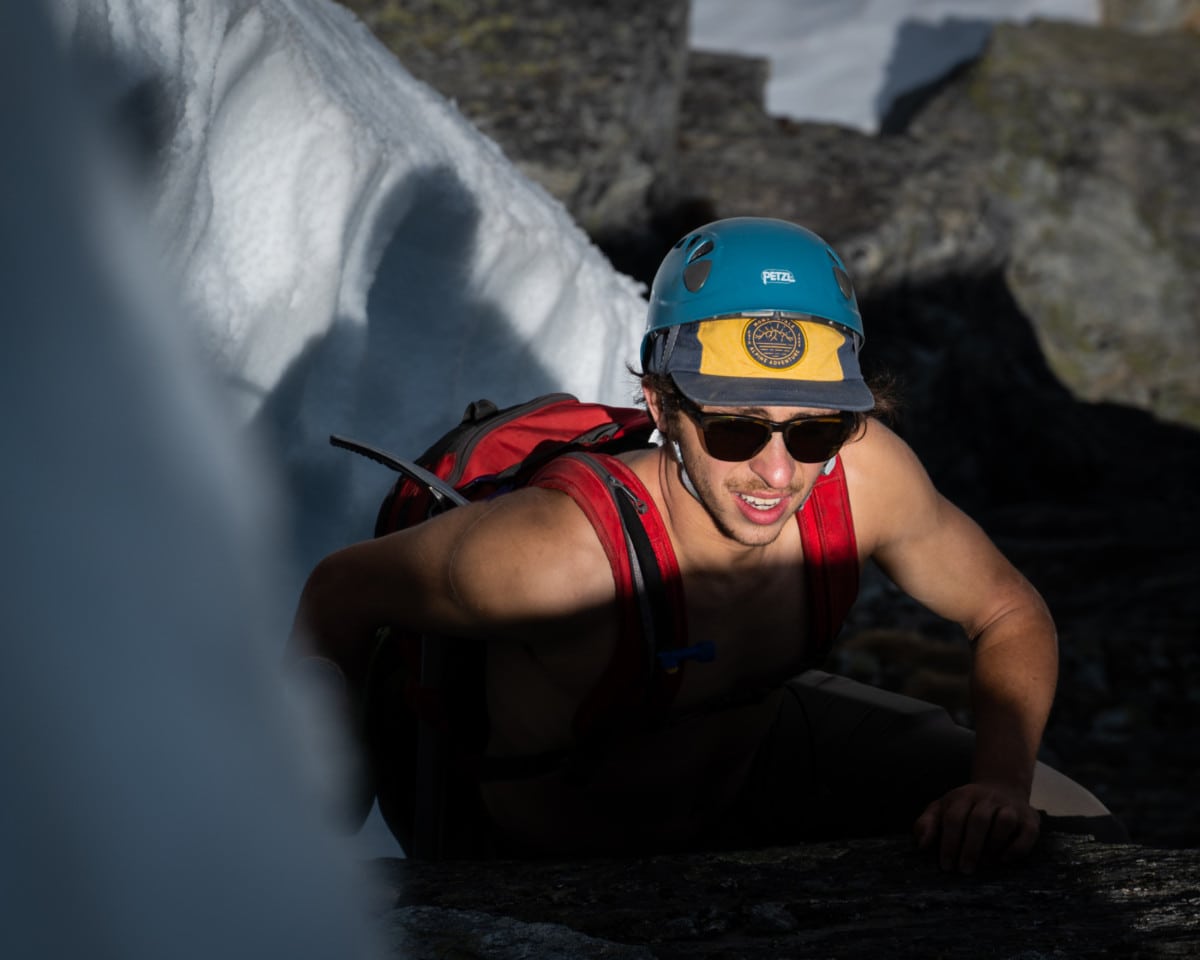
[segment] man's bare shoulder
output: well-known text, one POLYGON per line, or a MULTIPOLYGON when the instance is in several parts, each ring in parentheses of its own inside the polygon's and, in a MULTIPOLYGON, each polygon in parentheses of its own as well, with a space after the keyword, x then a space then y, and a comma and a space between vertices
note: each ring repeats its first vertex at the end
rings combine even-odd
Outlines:
POLYGON ((862 435, 846 445, 839 454, 844 465, 857 537, 864 546, 885 541, 898 534, 900 525, 908 527, 934 521, 942 502, 919 459, 905 441, 880 421, 872 419, 867 422, 862 435))
POLYGON ((924 473, 924 469, 908 444, 886 425, 876 419, 867 419, 862 433, 844 446, 839 455, 843 462, 849 482, 870 483, 877 481, 883 475, 897 470, 924 473))
POLYGON ((524 488, 477 508, 468 523, 458 525, 452 550, 445 556, 447 583, 457 602, 484 622, 515 626, 547 619, 571 618, 583 611, 611 603, 615 589, 607 557, 582 509, 566 494, 542 488, 524 488))
POLYGON ((517 636, 533 625, 569 621, 584 611, 611 604, 615 591, 607 558, 585 515, 566 494, 531 487, 489 501, 468 504, 391 534, 351 545, 325 557, 308 576, 302 600, 309 628, 366 635, 382 623, 417 631, 456 636, 499 636, 509 632, 517 636))

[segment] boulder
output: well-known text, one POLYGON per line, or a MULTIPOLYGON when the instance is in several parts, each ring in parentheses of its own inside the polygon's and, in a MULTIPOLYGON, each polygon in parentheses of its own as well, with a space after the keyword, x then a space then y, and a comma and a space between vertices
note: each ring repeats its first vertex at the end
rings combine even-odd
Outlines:
POLYGON ((1041 22, 1027 27, 997 26, 986 55, 921 110, 907 131, 913 139, 954 151, 994 224, 1002 224, 1007 238, 1004 275, 1019 309, 1033 323, 1039 346, 1054 374, 1080 399, 1125 403, 1177 422, 1200 425, 1200 258, 1200 102, 1200 36, 1186 32, 1147 36, 1061 23, 1041 22))

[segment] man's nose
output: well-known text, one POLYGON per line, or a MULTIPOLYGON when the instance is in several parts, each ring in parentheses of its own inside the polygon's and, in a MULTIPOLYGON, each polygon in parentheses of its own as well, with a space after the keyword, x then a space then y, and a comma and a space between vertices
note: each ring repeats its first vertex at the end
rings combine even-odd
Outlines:
POLYGON ((772 433, 769 443, 750 461, 751 470, 771 488, 777 491, 791 487, 797 464, 786 448, 781 430, 772 433))

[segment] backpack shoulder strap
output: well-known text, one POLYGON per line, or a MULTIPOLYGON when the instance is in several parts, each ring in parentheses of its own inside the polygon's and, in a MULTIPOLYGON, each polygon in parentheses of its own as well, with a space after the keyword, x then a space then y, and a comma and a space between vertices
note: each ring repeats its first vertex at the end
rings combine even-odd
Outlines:
POLYGON ((844 470, 839 456, 831 470, 817 481, 807 501, 797 515, 801 535, 808 592, 809 632, 812 654, 808 659, 814 663, 827 653, 857 596, 859 584, 859 559, 844 470))
POLYGON ((682 683, 683 673, 679 655, 686 639, 686 623, 679 567, 664 523, 649 494, 635 474, 618 458, 597 453, 575 453, 552 460, 530 483, 569 494, 587 516, 606 553, 613 573, 621 619, 618 642, 606 670, 579 708, 573 724, 578 739, 600 731, 655 722, 665 714, 682 683))

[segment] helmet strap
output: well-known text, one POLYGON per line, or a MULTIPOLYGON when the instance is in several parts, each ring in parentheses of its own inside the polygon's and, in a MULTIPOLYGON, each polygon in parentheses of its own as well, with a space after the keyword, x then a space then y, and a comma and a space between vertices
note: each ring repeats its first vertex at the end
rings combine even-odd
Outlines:
POLYGON ((670 440, 669 443, 679 468, 681 482, 689 494, 699 502, 702 502, 692 480, 685 467, 680 446, 677 440, 670 440))
POLYGON ((656 337, 652 343, 649 370, 655 372, 663 373, 668 372, 669 363, 680 333, 680 326, 676 325, 671 327, 663 334, 656 337))

